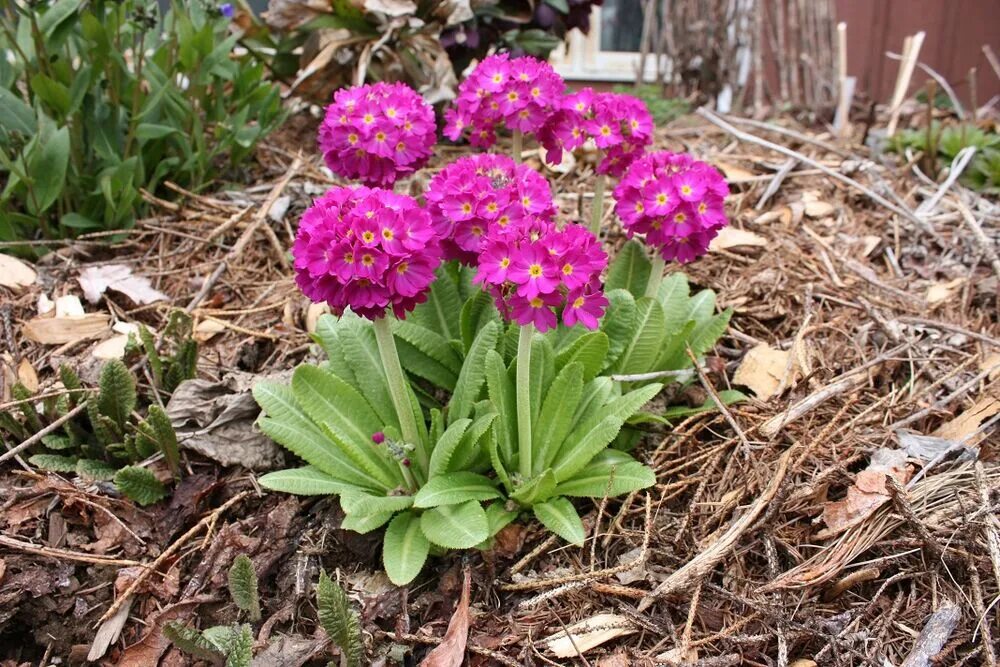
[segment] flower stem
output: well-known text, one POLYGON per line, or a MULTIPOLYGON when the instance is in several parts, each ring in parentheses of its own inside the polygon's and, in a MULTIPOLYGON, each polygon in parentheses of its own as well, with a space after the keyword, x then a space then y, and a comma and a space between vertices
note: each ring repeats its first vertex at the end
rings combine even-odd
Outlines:
POLYGON ((518 345, 516 373, 516 400, 518 431, 519 472, 524 481, 528 480, 532 473, 532 436, 530 382, 531 358, 531 346, 534 330, 534 325, 529 323, 521 327, 518 345))
POLYGON ((373 323, 378 347, 389 390, 401 428, 403 438, 406 443, 413 445, 418 462, 422 470, 426 470, 428 465, 427 453, 420 438, 409 397, 407 382, 400 363, 392 331, 390 314, 381 318, 375 319, 373 323))
POLYGON ((653 256, 650 274, 646 287, 645 296, 656 298, 661 283, 664 276, 665 262, 658 253, 653 256))
POLYGON ((606 174, 598 174, 595 185, 595 189, 591 212, 590 231, 599 237, 603 215, 603 202, 606 185, 606 174))
POLYGON ((523 139, 521 131, 515 129, 513 132, 513 143, 512 152, 515 163, 520 164, 522 161, 522 147, 523 139))

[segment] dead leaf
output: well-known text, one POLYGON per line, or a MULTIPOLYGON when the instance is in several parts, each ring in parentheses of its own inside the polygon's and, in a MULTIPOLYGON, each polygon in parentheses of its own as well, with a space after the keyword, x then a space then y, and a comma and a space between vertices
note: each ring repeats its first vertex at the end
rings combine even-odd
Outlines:
POLYGON ((92 303, 97 303, 106 290, 110 289, 123 294, 140 306, 162 300, 169 300, 167 295, 155 289, 149 279, 145 277, 133 275, 131 266, 117 264, 107 264, 109 265, 85 267, 78 277, 78 281, 88 301, 92 303))
POLYGON ((111 645, 117 641, 128 618, 135 597, 129 597, 122 605, 113 616, 102 623, 95 634, 87 657, 87 661, 96 661, 103 657, 111 645))
POLYGON ((932 435, 942 438, 959 442, 970 447, 978 444, 986 438, 987 433, 980 431, 981 425, 1000 411, 1000 398, 994 393, 988 393, 978 399, 975 404, 953 419, 939 427, 932 435))
MULTIPOLYGON (((280 448, 266 436, 254 428, 254 422, 261 411, 250 393, 251 385, 259 379, 269 379, 238 371, 226 374, 220 382, 199 379, 187 380, 181 383, 171 397, 166 409, 182 445, 227 466, 238 464, 253 470, 272 469, 283 465, 284 457, 280 448)), ((288 380, 289 374, 269 375, 270 380, 288 380)))
POLYGON ((471 585, 471 570, 465 569, 461 597, 449 623, 448 627, 441 643, 430 652, 421 663, 421 667, 460 667, 464 661, 469 629, 469 605, 471 585))
POLYGON ((883 237, 867 235, 860 238, 863 244, 862 255, 866 257, 870 256, 873 251, 882 243, 883 237))
POLYGON ((416 3, 411 0, 364 0, 363 5, 364 10, 368 12, 379 13, 394 17, 400 17, 415 14, 417 8, 416 3))
POLYGON ((46 345, 58 345, 76 342, 97 336, 107 331, 110 319, 107 314, 99 313, 93 313, 80 316, 70 317, 37 317, 24 323, 22 331, 25 337, 34 342, 46 345))
POLYGON ((947 282, 941 282, 935 283, 928 288, 925 299, 929 305, 935 305, 952 299, 956 293, 957 289, 965 283, 965 278, 957 278, 947 282))
POLYGON ((557 657, 566 658, 575 657, 595 647, 622 636, 636 633, 638 630, 632 621, 627 616, 608 613, 602 613, 574 624, 565 629, 558 632, 543 640, 549 650, 557 657))
POLYGON ((623 651, 619 650, 612 654, 601 658, 596 662, 596 667, 630 667, 633 663, 623 651))
POLYGON ((724 173, 727 182, 735 184, 754 181, 757 175, 743 168, 721 161, 717 161, 713 164, 724 173))
POLYGON ((993 352, 984 357, 979 364, 979 370, 988 371, 987 376, 988 380, 992 381, 1000 377, 1000 352, 993 352))
POLYGON ((779 221, 786 223, 790 220, 791 214, 788 207, 781 207, 764 213, 753 220, 754 224, 767 224, 775 221, 779 221))
POLYGON ((976 450, 963 445, 956 441, 934 436, 923 435, 909 430, 901 429, 895 431, 899 442, 900 448, 904 450, 910 458, 916 458, 928 462, 936 459, 941 456, 953 451, 963 451, 958 460, 974 460, 977 456, 976 450))
MULTIPOLYGON (((77 296, 73 295, 64 295, 57 298, 54 305, 55 314, 53 315, 57 318, 68 317, 81 317, 86 314, 81 302, 77 296)), ((45 314, 40 310, 39 314, 45 314)))
POLYGON ((748 231, 728 226, 721 229, 718 234, 711 242, 709 246, 709 251, 715 251, 726 250, 739 247, 762 247, 768 245, 768 240, 758 234, 748 231))
POLYGON ((128 646, 117 663, 117 667, 147 667, 151 665, 157 665, 161 656, 170 645, 170 641, 162 633, 163 626, 172 621, 183 621, 190 615, 192 608, 204 603, 215 601, 215 597, 210 595, 199 595, 165 607, 145 619, 145 626, 149 629, 140 640, 128 646))
POLYGON ((37 272, 29 265, 18 258, 0 253, 0 286, 15 289, 30 286, 37 280, 37 272))
POLYGON ((855 484, 848 489, 845 500, 826 502, 823 511, 823 519, 828 527, 816 535, 817 539, 826 539, 862 522, 891 499, 887 481, 888 475, 892 475, 903 486, 912 478, 912 468, 906 463, 907 453, 899 449, 878 448, 873 453, 868 467, 856 475, 855 484))
POLYGON ((814 200, 804 202, 804 212, 806 216, 811 218, 816 219, 832 216, 836 210, 833 204, 823 201, 814 200))
POLYGON ((817 663, 813 660, 804 658, 800 658, 795 660, 794 662, 790 663, 789 667, 817 667, 817 663))
POLYGON ((200 343, 206 342, 226 329, 225 325, 221 322, 217 320, 206 320, 201 321, 194 327, 193 334, 193 338, 200 343))
POLYGON ((323 302, 321 303, 310 303, 306 313, 305 321, 307 334, 315 334, 319 318, 323 315, 331 312, 327 303, 323 302))
POLYGON ((17 368, 17 373, 18 381, 27 389, 32 393, 36 393, 39 387, 39 382, 37 374, 27 357, 22 359, 17 368))
POLYGON ((331 4, 329 0, 269 0, 267 11, 263 13, 263 17, 269 26, 283 32, 292 31, 298 28, 321 15, 331 13, 331 4))
POLYGON ((774 349, 766 344, 760 344, 748 351, 736 371, 732 380, 733 384, 746 386, 752 390, 758 399, 766 401, 778 393, 784 379, 784 387, 787 388, 794 384, 799 374, 798 362, 794 361, 792 351, 774 349))
POLYGON ((698 653, 696 648, 687 647, 687 648, 678 646, 655 657, 658 663, 662 662, 668 665, 683 665, 696 663, 698 659, 698 653))

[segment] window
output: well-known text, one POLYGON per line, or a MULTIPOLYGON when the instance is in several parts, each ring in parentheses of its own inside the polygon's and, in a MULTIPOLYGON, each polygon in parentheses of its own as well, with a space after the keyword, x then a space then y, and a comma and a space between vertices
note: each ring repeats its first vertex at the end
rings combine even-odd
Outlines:
MULTIPOLYGON (((639 0, 604 0, 603 5, 593 7, 590 34, 586 35, 575 29, 569 33, 567 44, 554 51, 550 59, 556 70, 567 80, 616 81, 634 81, 639 60, 643 22, 643 2, 639 0)), ((648 55, 644 75, 647 81, 655 81, 656 71, 655 55, 648 55)))

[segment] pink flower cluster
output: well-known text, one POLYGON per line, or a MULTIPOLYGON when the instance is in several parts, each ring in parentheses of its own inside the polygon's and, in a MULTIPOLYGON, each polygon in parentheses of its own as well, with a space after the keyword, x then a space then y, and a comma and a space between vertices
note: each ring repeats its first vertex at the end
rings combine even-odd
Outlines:
POLYGON ((444 239, 445 255, 471 265, 480 251, 484 240, 494 226, 504 227, 532 216, 549 220, 556 212, 547 180, 535 170, 525 165, 518 165, 509 157, 496 154, 478 154, 457 159, 437 173, 431 180, 425 193, 428 211, 437 230, 444 239))
POLYGON ((610 93, 595 93, 591 88, 584 88, 578 92, 564 97, 557 111, 553 113, 538 134, 538 140, 547 150, 546 161, 557 164, 561 161, 563 150, 574 150, 584 145, 590 139, 605 154, 597 169, 598 173, 619 177, 652 140, 654 127, 652 118, 643 102, 629 95, 610 93))
POLYGON ((630 237, 636 233, 645 234, 646 243, 657 250, 665 261, 675 260, 686 263, 705 253, 709 243, 728 222, 724 208, 724 199, 730 192, 722 174, 713 167, 688 155, 662 151, 650 153, 633 162, 614 191, 615 209, 630 237))
POLYGON ((436 125, 433 111, 416 92, 403 83, 379 83, 342 89, 336 92, 318 132, 318 143, 327 165, 335 173, 347 179, 356 179, 372 187, 391 187, 400 176, 411 173, 426 164, 436 140, 436 125))
POLYGON ((541 333, 557 326, 557 309, 562 308, 562 322, 569 327, 579 322, 589 329, 596 329, 608 303, 599 276, 607 264, 607 257, 594 235, 581 225, 570 224, 560 229, 553 222, 535 217, 526 217, 505 227, 495 226, 482 245, 476 282, 481 283, 494 297, 501 314, 521 325, 534 324, 541 333))
POLYGON ((455 105, 445 112, 445 135, 456 141, 468 130, 471 145, 487 148, 496 143, 496 128, 501 125, 509 129, 530 133, 543 124, 548 116, 559 103, 565 87, 563 80, 548 63, 529 56, 511 58, 506 52, 486 57, 460 85, 455 105))
POLYGON ((411 197, 384 190, 359 187, 334 187, 321 197, 303 214, 293 249, 296 282, 305 295, 315 302, 326 301, 338 316, 347 308, 368 319, 379 319, 390 306, 399 319, 426 299, 426 293, 441 259, 440 241, 425 210, 411 197))

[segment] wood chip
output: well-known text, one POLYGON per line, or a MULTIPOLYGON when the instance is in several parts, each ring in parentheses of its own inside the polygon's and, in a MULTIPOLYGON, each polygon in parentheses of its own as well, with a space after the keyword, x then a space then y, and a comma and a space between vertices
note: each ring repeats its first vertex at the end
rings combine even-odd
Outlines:
POLYGON ((981 425, 1000 411, 1000 390, 996 390, 992 393, 988 393, 978 399, 975 404, 953 419, 939 427, 933 434, 937 437, 962 443, 967 446, 973 446, 985 439, 987 433, 983 432, 977 434, 981 425))
POLYGON ((936 305, 950 300, 954 297, 958 290, 965 282, 965 278, 957 278, 947 282, 939 282, 932 285, 928 288, 925 298, 929 305, 936 305))
POLYGON ((712 240, 709 246, 709 251, 715 251, 726 250, 739 247, 763 247, 768 244, 768 240, 762 236, 755 233, 728 226, 721 229, 716 238, 712 240))
POLYGON ((18 258, 0 253, 0 286, 13 289, 25 287, 32 285, 37 280, 37 273, 31 266, 18 258))
POLYGON ((835 212, 835 207, 828 202, 822 201, 810 201, 805 203, 804 212, 806 216, 815 219, 823 218, 832 216, 835 212))
POLYGON ((787 388, 793 384, 799 373, 798 365, 793 359, 792 352, 772 348, 766 344, 759 344, 747 352, 732 379, 733 384, 746 386, 752 390, 758 399, 766 401, 778 393, 784 380, 784 387, 787 388), (791 376, 785 381, 786 374, 791 376))
POLYGON ((37 374, 30 362, 27 358, 23 358, 17 368, 17 372, 18 382, 33 393, 37 392, 39 387, 39 382, 37 374))
POLYGON ((194 328, 193 333, 193 337, 198 343, 203 343, 209 340, 219 333, 226 329, 225 325, 217 320, 201 320, 194 328))
POLYGON ((723 161, 715 161, 714 166, 721 170, 725 176, 727 182, 737 184, 747 182, 752 182, 756 179, 757 175, 747 170, 723 161))
POLYGON ((74 317, 37 317, 25 323, 22 330, 23 335, 31 341, 45 345, 58 345, 73 343, 95 337, 107 331, 110 319, 109 315, 101 313, 93 313, 74 317))
POLYGON ((608 613, 602 613, 574 624, 552 635, 544 640, 549 650, 556 656, 562 658, 568 658, 575 657, 607 642, 619 637, 635 633, 639 630, 627 616, 608 613))

